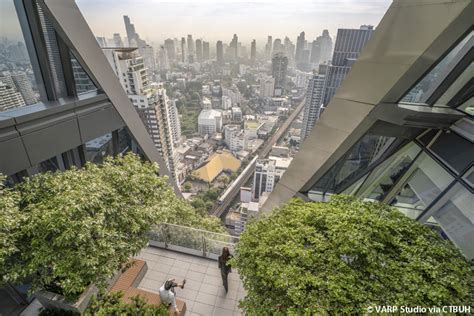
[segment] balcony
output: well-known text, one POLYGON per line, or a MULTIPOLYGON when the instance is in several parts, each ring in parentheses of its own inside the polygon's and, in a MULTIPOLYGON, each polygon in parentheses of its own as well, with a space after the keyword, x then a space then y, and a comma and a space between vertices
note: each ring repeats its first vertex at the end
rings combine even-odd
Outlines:
POLYGON ((139 287, 149 291, 158 293, 160 287, 168 278, 174 278, 179 282, 186 277, 186 284, 184 289, 177 288, 177 298, 185 301, 187 305, 187 315, 242 315, 237 303, 246 295, 238 274, 235 270, 228 277, 229 290, 226 295, 223 286, 217 259, 223 246, 227 246, 233 253, 234 245, 238 238, 230 236, 182 226, 167 224, 161 224, 151 232, 149 246, 143 249, 137 258, 147 261, 148 270, 139 287))

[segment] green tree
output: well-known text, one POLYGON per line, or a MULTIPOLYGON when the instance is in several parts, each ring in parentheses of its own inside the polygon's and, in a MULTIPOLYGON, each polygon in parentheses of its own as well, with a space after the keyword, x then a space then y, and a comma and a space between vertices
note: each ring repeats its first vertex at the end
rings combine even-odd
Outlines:
POLYGON ((308 314, 334 315, 365 314, 368 306, 380 305, 419 306, 472 305, 474 274, 474 268, 453 244, 440 238, 435 231, 405 216, 392 207, 380 203, 366 202, 345 196, 333 196, 330 203, 306 203, 300 200, 294 200, 265 217, 248 223, 237 246, 234 264, 238 269, 248 294, 241 305, 248 315, 291 314, 299 315, 308 314))
POLYGON ((184 191, 189 192, 192 188, 192 184, 189 182, 185 182, 183 186, 184 191))
POLYGON ((147 234, 155 223, 164 222, 190 226, 222 232, 223 229, 217 218, 199 214, 184 200, 177 198, 164 177, 158 177, 158 165, 142 161, 135 155, 130 154, 115 159, 109 158, 101 165, 87 164, 81 169, 72 169, 64 172, 44 173, 27 179, 12 190, 1 189, 0 196, 2 249, 0 253, 1 270, 4 281, 17 282, 30 276, 33 290, 48 289, 74 300, 91 282, 103 287, 106 279, 114 274, 118 268, 147 244, 147 234), (2 246, 6 239, 6 247, 2 246))
POLYGON ((156 316, 168 316, 169 314, 167 308, 164 304, 157 305, 147 304, 146 300, 141 296, 130 297, 132 303, 124 303, 122 300, 123 292, 119 291, 119 292, 108 293, 98 298, 94 297, 84 315, 85 316, 98 316, 121 315, 128 315, 135 316, 133 315, 156 316))

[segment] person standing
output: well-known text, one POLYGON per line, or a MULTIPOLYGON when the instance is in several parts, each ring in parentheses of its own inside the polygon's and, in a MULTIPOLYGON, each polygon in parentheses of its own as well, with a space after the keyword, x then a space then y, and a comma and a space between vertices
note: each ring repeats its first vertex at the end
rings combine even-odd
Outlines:
POLYGON ((222 252, 222 253, 218 258, 218 265, 220 270, 224 288, 225 288, 226 294, 228 291, 228 275, 231 271, 232 273, 231 267, 228 261, 232 258, 232 254, 231 256, 229 249, 227 247, 223 247, 222 252))

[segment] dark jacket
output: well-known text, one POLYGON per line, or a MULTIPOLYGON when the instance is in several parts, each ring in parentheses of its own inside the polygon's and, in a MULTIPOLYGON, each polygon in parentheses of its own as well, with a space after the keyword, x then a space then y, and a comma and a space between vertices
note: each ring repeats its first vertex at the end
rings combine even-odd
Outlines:
POLYGON ((223 261, 225 260, 221 257, 223 256, 219 256, 218 259, 218 266, 221 271, 222 274, 227 274, 231 272, 232 272, 230 264, 227 262, 233 257, 231 256, 229 257, 227 261, 223 261))

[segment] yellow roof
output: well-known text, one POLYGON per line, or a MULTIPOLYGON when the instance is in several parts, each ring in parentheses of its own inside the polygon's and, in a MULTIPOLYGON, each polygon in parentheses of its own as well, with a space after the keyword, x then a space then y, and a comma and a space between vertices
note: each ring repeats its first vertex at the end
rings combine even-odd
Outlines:
POLYGON ((210 183, 223 171, 227 169, 232 171, 236 171, 240 168, 241 162, 230 153, 228 152, 222 152, 213 154, 208 161, 204 166, 194 171, 193 175, 201 179, 202 180, 210 183))

